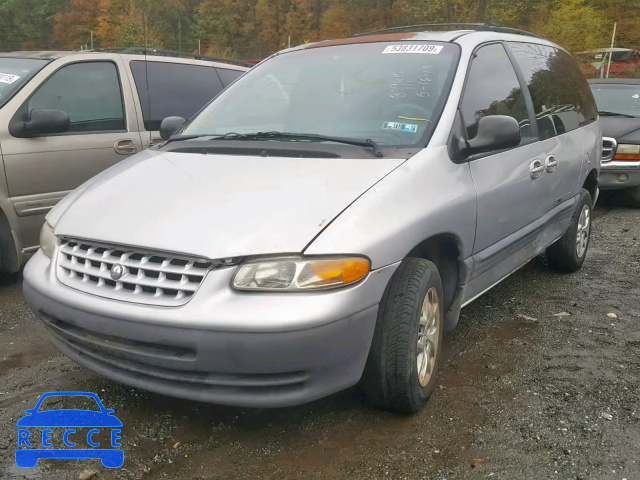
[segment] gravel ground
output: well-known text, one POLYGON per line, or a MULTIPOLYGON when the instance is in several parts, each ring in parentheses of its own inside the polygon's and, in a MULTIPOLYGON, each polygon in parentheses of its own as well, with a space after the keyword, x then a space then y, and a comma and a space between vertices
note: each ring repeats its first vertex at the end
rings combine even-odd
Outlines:
POLYGON ((96 479, 241 479, 274 478, 279 479, 463 479, 470 478, 523 479, 640 479, 640 328, 640 226, 638 210, 598 209, 591 247, 583 270, 570 276, 549 272, 542 257, 537 259, 464 310, 458 329, 445 336, 444 359, 436 392, 425 409, 418 415, 405 417, 372 410, 355 389, 301 407, 276 410, 235 409, 172 399, 119 385, 83 369, 56 352, 48 343, 43 328, 29 311, 20 294, 20 277, 0 279, 0 432, 0 478, 78 479, 84 469, 97 471, 96 479), (121 470, 106 470, 96 460, 41 461, 35 469, 21 470, 12 463, 17 435, 15 424, 25 408, 33 407, 40 393, 54 390, 82 390, 96 392, 124 423, 122 437, 126 463, 121 470))

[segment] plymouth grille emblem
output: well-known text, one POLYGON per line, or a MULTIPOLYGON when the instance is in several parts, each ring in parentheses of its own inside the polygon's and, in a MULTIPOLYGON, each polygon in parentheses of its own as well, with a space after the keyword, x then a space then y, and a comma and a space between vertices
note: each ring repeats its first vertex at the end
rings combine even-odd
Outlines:
POLYGON ((120 280, 123 276, 125 272, 124 271, 124 267, 120 264, 114 264, 111 269, 110 272, 110 276, 112 280, 116 281, 120 280))

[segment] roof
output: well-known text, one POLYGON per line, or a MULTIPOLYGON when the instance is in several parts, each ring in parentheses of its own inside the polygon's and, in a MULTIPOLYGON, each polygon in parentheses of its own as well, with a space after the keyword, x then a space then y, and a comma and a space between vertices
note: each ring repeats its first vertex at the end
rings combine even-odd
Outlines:
POLYGON ((45 59, 50 60, 54 60, 66 56, 83 53, 78 51, 16 51, 12 52, 0 52, 0 57, 19 58, 45 59))
POLYGON ((424 24, 401 26, 395 27, 352 35, 352 37, 357 37, 380 34, 382 33, 417 32, 448 30, 461 30, 465 32, 475 31, 476 32, 486 32, 503 33, 521 35, 539 38, 544 38, 541 36, 524 30, 508 27, 493 23, 433 23, 429 24, 424 24))
POLYGON ((419 41, 453 42, 462 37, 486 38, 487 33, 499 39, 503 39, 525 41, 524 38, 530 38, 537 42, 542 42, 546 44, 555 45, 542 37, 533 33, 492 24, 457 24, 432 24, 397 27, 368 33, 357 34, 347 38, 325 40, 298 46, 278 52, 277 54, 304 49, 333 46, 396 41, 406 41, 410 40, 419 41))
POLYGON ((602 79, 596 78, 598 79, 590 79, 587 81, 591 84, 612 84, 633 85, 640 85, 640 78, 616 78, 602 79))
POLYGON ((434 41, 449 42, 460 36, 472 31, 466 31, 457 30, 455 31, 419 32, 384 33, 330 40, 325 40, 293 48, 296 49, 314 48, 331 46, 370 43, 384 42, 406 40, 429 40, 434 41))
POLYGON ((245 70, 253 65, 245 62, 193 54, 185 52, 177 52, 137 48, 129 48, 127 49, 84 50, 76 51, 28 51, 0 52, 0 58, 12 58, 53 60, 74 55, 82 56, 91 54, 95 55, 100 54, 118 54, 138 57, 145 56, 149 59, 156 60, 160 58, 168 59, 193 60, 223 64, 228 68, 240 70, 245 70))

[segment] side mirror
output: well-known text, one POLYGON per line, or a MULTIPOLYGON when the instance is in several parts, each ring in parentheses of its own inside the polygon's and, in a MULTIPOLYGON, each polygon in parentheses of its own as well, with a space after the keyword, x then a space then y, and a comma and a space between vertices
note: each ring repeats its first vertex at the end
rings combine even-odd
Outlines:
POLYGON ((23 123, 23 129, 24 137, 31 137, 62 133, 67 132, 70 127, 70 120, 69 115, 65 112, 60 110, 46 109, 34 109, 30 111, 28 120, 23 123))
POLYGON ((520 126, 517 120, 513 117, 500 115, 493 115, 480 118, 477 127, 477 133, 474 138, 466 142, 468 146, 463 150, 467 156, 474 154, 516 147, 520 144, 521 138, 520 126))
POLYGON ((163 140, 167 140, 178 131, 179 131, 186 122, 185 118, 175 116, 171 116, 163 119, 160 126, 160 135, 163 140))

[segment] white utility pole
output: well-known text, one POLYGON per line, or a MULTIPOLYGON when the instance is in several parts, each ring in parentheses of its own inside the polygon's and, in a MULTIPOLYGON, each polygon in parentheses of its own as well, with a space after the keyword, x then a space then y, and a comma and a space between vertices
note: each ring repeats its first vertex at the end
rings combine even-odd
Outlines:
POLYGON ((615 22, 613 32, 611 44, 611 50, 609 56, 607 71, 606 78, 609 78, 611 64, 613 52, 615 41, 617 26, 617 22, 615 22))

